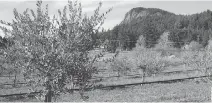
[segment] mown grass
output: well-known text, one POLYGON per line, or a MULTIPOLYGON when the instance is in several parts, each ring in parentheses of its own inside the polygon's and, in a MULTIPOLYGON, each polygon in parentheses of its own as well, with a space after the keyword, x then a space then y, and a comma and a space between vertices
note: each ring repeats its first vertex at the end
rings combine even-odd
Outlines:
MULTIPOLYGON (((148 84, 140 86, 141 85, 135 86, 131 86, 124 88, 118 88, 110 90, 94 90, 86 92, 85 95, 89 96, 88 102, 211 102, 211 82, 207 82, 207 83, 200 81, 198 82, 200 83, 193 81, 195 80, 191 80, 187 81, 173 83, 157 84, 148 84)), ((60 97, 57 101, 60 102, 82 102, 82 100, 80 97, 79 93, 75 92, 74 94, 65 94, 60 97)), ((9 102, 21 102, 25 101, 32 102, 38 101, 35 99, 23 98, 15 99, 9 98, 5 98, 0 101, 9 102)))

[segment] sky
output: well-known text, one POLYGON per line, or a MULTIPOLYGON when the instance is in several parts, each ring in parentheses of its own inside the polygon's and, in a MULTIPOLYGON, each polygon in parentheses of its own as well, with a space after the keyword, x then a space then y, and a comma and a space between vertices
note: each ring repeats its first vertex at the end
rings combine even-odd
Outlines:
MULTIPOLYGON (((177 14, 190 14, 199 13, 208 9, 212 11, 212 1, 163 1, 156 0, 158 1, 130 0, 102 0, 103 5, 101 9, 101 13, 102 13, 106 12, 109 8, 113 7, 112 11, 106 16, 106 19, 104 25, 103 23, 103 28, 106 29, 112 29, 115 25, 120 23, 124 18, 125 14, 126 13, 133 8, 137 7, 154 8, 158 8, 177 14)), ((8 0, 10 1, 0 1, 0 20, 11 21, 14 19, 13 10, 15 7, 19 12, 23 12, 26 8, 30 8, 36 10, 36 1, 26 1, 24 0, 14 1, 8 0)), ((55 14, 57 14, 57 10, 62 8, 67 4, 67 0, 65 1, 57 0, 45 1, 47 0, 43 1, 43 9, 47 3, 49 6, 49 15, 52 16, 55 14)), ((82 4, 83 10, 83 12, 88 14, 89 15, 93 14, 93 12, 97 7, 100 0, 80 0, 82 4)))

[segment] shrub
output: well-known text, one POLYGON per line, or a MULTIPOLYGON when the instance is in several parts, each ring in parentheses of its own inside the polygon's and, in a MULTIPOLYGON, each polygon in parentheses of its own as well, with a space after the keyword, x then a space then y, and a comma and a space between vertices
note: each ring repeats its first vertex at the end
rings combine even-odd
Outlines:
POLYGON ((163 59, 160 55, 160 53, 153 49, 149 49, 142 47, 144 46, 140 46, 133 49, 133 50, 127 53, 124 54, 126 55, 122 55, 120 52, 120 58, 126 58, 126 61, 129 63, 124 62, 122 63, 125 63, 125 67, 130 67, 130 70, 136 70, 140 72, 142 70, 143 73, 140 74, 143 75, 144 73, 148 76, 152 75, 150 74, 155 74, 161 71, 167 63, 167 61, 163 60, 163 59))
POLYGON ((168 55, 176 54, 175 50, 176 52, 178 49, 173 47, 173 42, 171 42, 168 38, 170 33, 168 32, 164 32, 160 37, 158 40, 158 44, 156 44, 154 50, 156 50, 160 52, 161 52, 161 56, 170 56, 168 55))
POLYGON ((209 52, 213 51, 212 50, 212 40, 209 40, 208 43, 207 47, 206 45, 206 50, 209 52))
POLYGON ((111 71, 112 70, 117 72, 117 76, 119 77, 123 74, 126 74, 128 70, 129 72, 131 68, 132 67, 130 62, 128 61, 127 57, 119 57, 121 58, 118 57, 114 59, 110 64, 111 71))
POLYGON ((202 44, 197 43, 199 42, 193 41, 192 42, 191 41, 189 45, 185 45, 183 48, 186 50, 193 50, 191 51, 200 50, 202 48, 202 44))
POLYGON ((135 53, 135 61, 136 69, 146 69, 143 71, 145 71, 147 75, 155 74, 162 70, 165 65, 165 63, 163 63, 164 61, 163 62, 159 52, 156 51, 151 49, 143 49, 140 51, 134 51, 135 53))
POLYGON ((163 33, 160 37, 160 39, 158 39, 158 44, 155 45, 155 49, 167 50, 171 48, 172 46, 170 42, 169 44, 170 40, 168 38, 169 32, 167 32, 163 33))
POLYGON ((198 50, 197 46, 201 45, 197 43, 189 43, 193 46, 191 47, 196 47, 192 49, 194 51, 184 51, 180 54, 183 54, 181 55, 182 59, 186 65, 195 69, 201 70, 202 69, 208 69, 210 68, 211 70, 212 66, 212 58, 211 45, 211 41, 210 39, 209 43, 204 50, 198 50))
POLYGON ((138 41, 137 39, 136 48, 142 47, 145 47, 145 39, 143 35, 140 35, 138 41))

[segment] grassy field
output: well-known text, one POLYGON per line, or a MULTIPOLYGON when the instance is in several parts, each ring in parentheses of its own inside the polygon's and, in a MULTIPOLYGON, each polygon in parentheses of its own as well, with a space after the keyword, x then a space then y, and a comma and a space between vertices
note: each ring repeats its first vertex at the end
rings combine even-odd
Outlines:
MULTIPOLYGON (((188 80, 190 81, 178 82, 174 83, 156 84, 147 84, 143 85, 131 86, 124 88, 117 88, 110 90, 109 89, 103 90, 95 90, 89 91, 85 93, 89 97, 88 102, 211 102, 211 82, 206 83, 201 80, 188 80)), ((82 100, 80 97, 79 93, 75 92, 72 94, 65 94, 60 97, 57 101, 64 102, 82 102, 82 100)), ((38 101, 37 99, 33 98, 22 98, 18 97, 14 98, 10 97, 11 98, 1 98, 2 103, 3 102, 34 102, 38 101)))
MULTIPOLYGON (((189 78, 192 77, 205 76, 205 73, 195 71, 191 71, 189 72, 174 73, 164 74, 165 75, 161 74, 155 76, 149 77, 145 77, 144 81, 143 81, 142 76, 139 75, 135 76, 127 76, 108 78, 102 79, 102 80, 95 83, 94 85, 99 86, 99 85, 106 86, 124 85, 131 84, 138 84, 144 82, 151 82, 165 81, 177 79, 189 78)), ((32 87, 21 85, 20 85, 15 88, 10 86, 7 86, 1 87, 0 91, 0 95, 7 95, 21 93, 29 93, 32 91, 28 90, 32 87)), ((41 90, 41 87, 38 87, 35 89, 40 90, 41 90)))
MULTIPOLYGON (((191 81, 187 81, 175 83, 167 84, 149 84, 141 86, 132 86, 125 88, 119 88, 111 90, 96 90, 85 92, 89 97, 88 101, 93 102, 108 102, 106 101, 113 102, 158 102, 156 101, 165 102, 169 101, 172 102, 211 102, 211 80, 204 82, 199 80, 191 81)), ((102 77, 117 76, 117 72, 116 70, 120 69, 124 70, 129 69, 126 73, 122 74, 120 78, 113 78, 102 81, 102 84, 108 85, 109 84, 129 83, 141 81, 143 79, 139 78, 123 79, 128 75, 141 74, 137 67, 141 65, 150 65, 149 68, 150 70, 155 69, 156 67, 164 65, 163 68, 156 68, 160 69, 160 72, 166 72, 179 71, 192 70, 197 69, 190 65, 186 65, 186 61, 192 60, 190 59, 192 58, 184 60, 184 56, 172 58, 162 57, 154 51, 150 52, 130 51, 132 52, 122 52, 116 57, 115 61, 111 62, 111 63, 102 61, 113 57, 115 55, 112 53, 108 53, 102 58, 101 58, 99 62, 95 64, 100 72, 94 76, 102 77), (112 65, 112 63, 116 64, 117 65, 112 65)), ((200 73, 197 72, 193 72, 189 74, 176 74, 164 75, 160 74, 153 77, 146 78, 145 81, 160 80, 191 76, 192 75, 196 76, 200 73)), ((70 102, 77 102, 81 101, 79 93, 70 94, 62 95, 62 98, 57 101, 70 102)), ((38 101, 34 98, 20 97, 9 97, 7 98, 1 98, 0 97, 1 101, 10 102, 15 102, 17 101, 22 102, 26 101, 29 102, 38 101)), ((13 92, 28 91, 27 88, 29 87, 11 88, 13 87, 7 88, 3 87, 0 91, 1 94, 12 94, 13 92)), ((12 79, 0 78, 1 79, 0 83, 12 83, 12 79)), ((18 81, 23 81, 23 77, 18 77, 18 81)), ((186 56, 192 57, 190 52, 186 56)), ((202 68, 198 68, 199 70, 204 69, 202 68)), ((194 61, 189 61, 193 63, 194 61)), ((199 58, 199 56, 195 58, 199 58)), ((94 51, 97 52, 99 51, 94 51)), ((193 54, 194 55, 197 53, 193 54)))
MULTIPOLYGON (((151 70, 157 68, 157 70, 159 65, 160 66, 164 65, 164 67, 159 69, 161 69, 160 72, 168 72, 186 70, 191 70, 196 69, 193 67, 198 65, 186 65, 186 61, 187 62, 190 60, 186 59, 183 59, 187 56, 191 59, 195 55, 199 53, 189 52, 188 52, 183 55, 182 55, 179 57, 172 58, 159 56, 159 52, 151 51, 145 51, 135 50, 133 51, 124 51, 120 52, 118 56, 116 58, 112 63, 108 62, 105 62, 103 61, 111 58, 116 54, 114 53, 110 53, 104 52, 104 56, 95 64, 98 70, 100 70, 100 72, 94 76, 99 76, 104 77, 113 76, 117 75, 117 70, 122 69, 121 72, 125 72, 128 74, 132 74, 139 73, 142 71, 138 70, 138 66, 143 65, 148 65, 150 66, 149 70, 151 70), (113 63, 117 65, 112 65, 113 63)), ((14 77, 10 78, 5 77, 1 77, 0 80, 0 84, 7 83, 13 83, 14 77)), ((92 58, 94 55, 98 54, 102 51, 98 50, 94 50, 90 53, 92 58)), ((24 80, 23 76, 18 76, 16 80, 21 82, 24 81, 24 80)), ((194 64, 194 62, 198 62, 197 61, 190 61, 192 62, 191 64, 194 64)), ((204 68, 199 68, 202 69, 204 68)))

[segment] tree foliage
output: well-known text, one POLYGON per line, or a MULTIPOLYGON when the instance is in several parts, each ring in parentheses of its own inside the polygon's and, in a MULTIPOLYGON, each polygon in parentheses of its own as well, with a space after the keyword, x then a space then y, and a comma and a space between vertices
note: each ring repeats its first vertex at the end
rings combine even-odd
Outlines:
POLYGON ((80 89, 80 93, 83 98, 83 91, 89 84, 89 80, 92 76, 93 73, 95 73, 93 64, 100 55, 90 58, 88 55, 89 51, 93 49, 94 45, 96 44, 96 40, 95 36, 97 32, 101 26, 104 22, 105 16, 111 9, 110 9, 105 13, 101 14, 99 13, 102 3, 100 2, 96 10, 95 8, 94 14, 90 17, 83 15, 81 3, 77 1, 68 1, 68 5, 64 6, 64 10, 58 10, 59 19, 55 17, 51 18, 48 13, 48 6, 47 4, 44 11, 42 8, 42 1, 37 1, 37 11, 32 10, 27 8, 23 13, 19 13, 15 8, 13 12, 15 17, 12 23, 8 23, 1 21, 1 23, 12 26, 13 30, 11 31, 12 37, 14 44, 10 51, 15 51, 17 52, 15 56, 21 56, 15 59, 17 66, 21 67, 28 82, 34 89, 35 92, 37 88, 44 87, 42 91, 45 95, 47 86, 45 80, 49 76, 48 82, 51 83, 51 88, 54 95, 56 95, 66 91, 66 85, 73 81, 75 77, 77 81, 75 83, 80 89))

